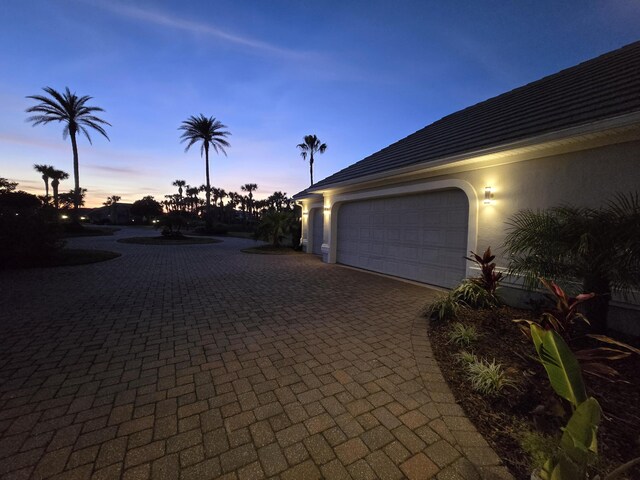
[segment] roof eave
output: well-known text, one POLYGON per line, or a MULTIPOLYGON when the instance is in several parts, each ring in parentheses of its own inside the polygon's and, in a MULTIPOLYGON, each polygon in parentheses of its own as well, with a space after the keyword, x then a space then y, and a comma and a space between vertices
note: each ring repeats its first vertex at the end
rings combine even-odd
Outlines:
MULTIPOLYGON (((322 195, 327 191, 374 181, 387 177, 393 177, 420 171, 434 170, 452 166, 480 157, 486 157, 522 148, 554 143, 561 140, 576 139, 597 132, 617 131, 631 127, 640 125, 640 110, 631 113, 587 123, 526 138, 486 148, 478 149, 433 160, 429 160, 400 168, 388 170, 372 174, 324 185, 315 189, 310 186, 300 198, 309 198, 315 195, 322 195)), ((297 199, 297 195, 292 198, 297 199)))

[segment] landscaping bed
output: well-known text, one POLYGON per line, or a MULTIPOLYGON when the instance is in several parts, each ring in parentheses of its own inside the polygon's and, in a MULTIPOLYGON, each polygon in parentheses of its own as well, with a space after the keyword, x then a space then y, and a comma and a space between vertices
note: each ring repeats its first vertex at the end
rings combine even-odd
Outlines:
POLYGON ((27 268, 42 268, 83 265, 88 264, 101 262, 113 259, 121 256, 121 253, 102 250, 80 249, 70 249, 64 248, 53 253, 50 258, 27 259, 14 264, 8 265, 8 268, 16 269, 27 268))
MULTIPOLYGON (((535 464, 527 450, 532 451, 545 447, 553 449, 555 445, 532 431, 558 437, 570 414, 569 405, 564 405, 566 413, 564 417, 550 416, 551 407, 557 398, 537 357, 533 344, 511 320, 522 318, 537 319, 530 311, 502 307, 493 309, 461 309, 455 321, 432 321, 429 336, 440 368, 453 393, 471 420, 518 479, 529 479, 535 464), (478 393, 472 389, 464 366, 457 355, 462 350, 472 351, 479 357, 501 363, 507 376, 516 383, 513 387, 507 387, 500 393, 492 396, 478 393), (475 326, 479 336, 469 347, 461 348, 451 342, 449 334, 454 322, 475 326), (548 406, 540 415, 533 412, 541 410, 540 404, 548 406), (523 443, 530 446, 523 449, 523 443)), ((595 470, 608 473, 615 467, 640 455, 640 356, 633 355, 625 359, 611 363, 627 383, 606 381, 588 374, 584 375, 588 393, 597 399, 604 411, 598 434, 599 455, 595 470)), ((637 466, 623 478, 640 478, 640 466, 637 466)), ((638 348, 640 340, 616 337, 638 348)))

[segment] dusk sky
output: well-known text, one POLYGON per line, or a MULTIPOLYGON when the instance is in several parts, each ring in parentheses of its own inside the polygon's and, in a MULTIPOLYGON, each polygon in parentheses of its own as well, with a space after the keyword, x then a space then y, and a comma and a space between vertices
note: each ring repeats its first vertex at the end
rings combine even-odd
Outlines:
MULTIPOLYGON (((89 104, 103 107, 111 141, 92 133, 93 145, 79 138, 80 184, 88 190, 88 206, 98 206, 110 195, 120 195, 128 203, 150 194, 159 199, 176 189, 170 185, 177 178, 197 187, 205 182, 204 162, 197 147, 185 153, 178 126, 191 115, 215 116, 232 131, 228 155, 211 156, 211 184, 232 192, 249 182, 258 184, 257 198, 264 198, 278 189, 292 195, 309 186, 308 164, 302 160, 296 147, 305 134, 316 134, 329 148, 316 159, 314 177, 317 181, 455 111, 640 39, 640 2, 634 0, 586 1, 348 1, 237 1, 162 1, 0 0, 0 176, 19 182, 21 190, 43 194, 43 182, 31 166, 35 163, 51 164, 73 174, 70 141, 62 139, 62 126, 56 124, 34 127, 27 123, 25 110, 35 102, 24 97, 41 93, 44 86, 95 97, 89 104)), ((73 178, 61 183, 61 191, 73 188, 73 178)))

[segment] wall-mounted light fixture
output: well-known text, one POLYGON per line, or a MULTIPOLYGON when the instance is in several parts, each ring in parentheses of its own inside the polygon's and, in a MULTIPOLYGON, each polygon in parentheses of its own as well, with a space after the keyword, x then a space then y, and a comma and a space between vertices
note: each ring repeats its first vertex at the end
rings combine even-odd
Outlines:
POLYGON ((491 204, 494 197, 493 193, 492 192, 492 187, 488 186, 486 188, 485 186, 484 200, 484 204, 487 205, 491 204))
POLYGON ((307 211, 303 211, 305 212, 302 212, 303 217, 304 216, 308 216, 308 212, 307 211))
POLYGON ((324 209, 325 212, 329 212, 330 211, 330 207, 325 206, 324 209))

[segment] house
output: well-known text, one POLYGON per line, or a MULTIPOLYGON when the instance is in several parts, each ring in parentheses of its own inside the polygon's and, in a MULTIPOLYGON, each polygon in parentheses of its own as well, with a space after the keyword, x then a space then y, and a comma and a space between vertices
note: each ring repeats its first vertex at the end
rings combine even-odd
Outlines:
POLYGON ((91 209, 87 215, 91 223, 102 224, 113 224, 124 225, 132 223, 132 217, 130 210, 133 204, 127 203, 117 203, 116 205, 104 206, 91 209))
POLYGON ((452 287, 471 274, 471 265, 462 258, 471 250, 482 251, 489 245, 498 250, 504 239, 506 220, 522 208, 541 209, 565 203, 598 206, 614 192, 629 192, 640 188, 640 43, 636 42, 447 116, 319 182, 294 196, 303 209, 302 244, 307 252, 321 255, 324 262, 342 264, 444 287, 452 287))

